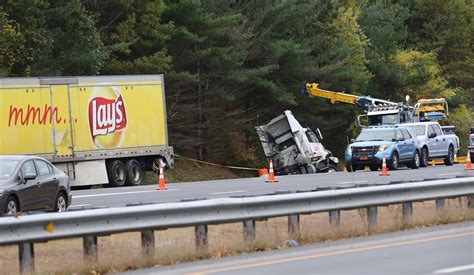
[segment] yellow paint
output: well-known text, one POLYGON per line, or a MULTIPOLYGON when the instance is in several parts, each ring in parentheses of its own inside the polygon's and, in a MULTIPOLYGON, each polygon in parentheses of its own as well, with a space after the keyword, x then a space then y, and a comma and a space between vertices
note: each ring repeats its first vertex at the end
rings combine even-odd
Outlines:
POLYGON ((206 271, 187 273, 188 274, 199 275, 230 271, 263 266, 305 260, 318 258, 330 256, 335 256, 345 254, 368 251, 378 249, 401 246, 426 242, 446 239, 471 235, 474 235, 474 232, 468 232, 464 233, 452 234, 434 237, 415 240, 398 242, 386 244, 369 246, 365 247, 350 249, 341 250, 332 252, 322 253, 309 255, 296 257, 291 257, 282 259, 265 261, 260 262, 251 264, 245 264, 232 266, 216 269, 204 270, 206 271))
MULTIPOLYGON (((1 131, 0 154, 55 154, 61 156, 68 156, 72 154, 72 150, 81 151, 122 147, 130 147, 154 145, 164 145, 166 141, 166 128, 164 115, 163 88, 161 81, 138 81, 134 82, 90 83, 80 83, 69 86, 69 98, 67 85, 54 85, 32 86, 31 84, 19 85, 0 84, 0 127, 1 131), (90 122, 92 118, 89 112, 91 101, 100 97, 109 100, 102 105, 96 103, 97 109, 102 106, 102 114, 108 114, 105 105, 110 106, 110 110, 115 111, 111 106, 118 106, 117 100, 121 95, 126 119, 126 126, 122 129, 114 129, 113 124, 102 133, 93 136, 90 122)), ((118 112, 110 112, 115 114, 116 122, 120 117, 118 112)))
POLYGON ((306 84, 306 88, 309 94, 312 96, 322 97, 328 99, 333 103, 341 102, 351 104, 356 104, 357 98, 357 96, 352 95, 339 92, 334 92, 326 90, 320 89, 316 83, 311 83, 313 84, 306 84))

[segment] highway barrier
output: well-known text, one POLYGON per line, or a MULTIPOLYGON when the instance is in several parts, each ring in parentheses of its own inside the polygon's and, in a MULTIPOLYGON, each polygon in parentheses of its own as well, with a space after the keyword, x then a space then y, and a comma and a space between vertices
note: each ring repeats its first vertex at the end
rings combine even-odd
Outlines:
POLYGON ((367 208, 368 229, 372 230, 377 224, 377 207, 393 204, 403 204, 403 215, 406 219, 412 215, 412 202, 435 199, 438 210, 444 208, 444 199, 467 196, 469 207, 474 207, 474 177, 461 177, 456 179, 436 180, 420 182, 395 183, 383 185, 365 185, 337 188, 322 188, 294 193, 282 192, 272 195, 249 197, 237 197, 170 203, 139 205, 134 206, 53 213, 47 213, 0 218, 0 245, 19 245, 19 254, 20 272, 34 271, 34 243, 52 240, 79 237, 83 238, 85 258, 91 261, 97 260, 97 240, 98 236, 124 232, 141 232, 143 253, 154 255, 155 244, 154 230, 160 229, 195 226, 195 241, 197 249, 205 251, 208 246, 208 225, 236 222, 243 222, 245 242, 255 240, 255 221, 275 217, 288 216, 288 233, 296 236, 299 232, 299 215, 321 212, 329 212, 330 223, 336 226, 340 224, 340 210, 367 208))

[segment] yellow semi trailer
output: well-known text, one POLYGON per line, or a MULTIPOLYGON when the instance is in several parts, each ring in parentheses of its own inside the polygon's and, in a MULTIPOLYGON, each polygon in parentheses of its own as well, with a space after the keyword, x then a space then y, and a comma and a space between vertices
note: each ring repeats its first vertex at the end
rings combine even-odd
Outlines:
POLYGON ((167 124, 163 75, 129 75, 125 76, 57 77, 22 78, 0 78, 0 127, 1 131, 0 154, 8 155, 15 154, 37 155, 46 158, 69 176, 72 186, 101 184, 108 183, 113 186, 134 185, 140 184, 144 176, 144 171, 150 170, 159 165, 164 165, 169 169, 173 164, 173 148, 168 145, 167 124))

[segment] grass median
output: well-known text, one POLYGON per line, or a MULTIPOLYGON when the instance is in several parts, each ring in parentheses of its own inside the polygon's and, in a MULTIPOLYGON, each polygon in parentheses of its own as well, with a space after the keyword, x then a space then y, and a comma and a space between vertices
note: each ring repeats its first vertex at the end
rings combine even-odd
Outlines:
MULTIPOLYGON (((130 270, 140 268, 167 265, 209 258, 217 258, 244 253, 285 248, 285 240, 289 240, 287 218, 282 217, 256 222, 256 237, 255 241, 248 243, 243 242, 243 228, 242 223, 235 223, 209 226, 209 250, 205 253, 196 251, 194 240, 194 228, 190 227, 155 231, 156 247, 156 253, 151 256, 142 256, 140 233, 135 232, 98 237, 98 261, 94 263, 87 262, 83 258, 83 248, 82 239, 76 238, 35 244, 35 266, 37 274, 94 274, 130 270)), ((437 211, 434 201, 419 202, 413 204, 413 216, 408 220, 404 220, 402 216, 402 205, 394 205, 378 208, 377 226, 370 234, 398 231, 413 228, 425 227, 442 224, 474 220, 474 212, 472 208, 468 208, 466 198, 448 199, 443 211, 437 211)), ((300 236, 293 238, 300 243, 304 244, 369 235, 367 220, 367 211, 364 209, 341 211, 341 225, 337 228, 330 225, 327 212, 300 216, 300 236)), ((18 261, 18 250, 17 246, 0 247, 0 274, 19 274, 18 261)))

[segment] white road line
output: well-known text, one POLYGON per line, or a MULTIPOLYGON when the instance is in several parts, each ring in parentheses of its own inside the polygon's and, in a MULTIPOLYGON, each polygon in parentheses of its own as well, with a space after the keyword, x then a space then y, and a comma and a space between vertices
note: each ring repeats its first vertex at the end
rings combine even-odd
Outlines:
POLYGON ((230 191, 222 192, 209 193, 209 195, 213 195, 226 194, 239 193, 248 192, 248 190, 238 190, 234 191, 230 191))
POLYGON ((342 184, 357 183, 364 183, 368 181, 366 180, 362 180, 358 181, 351 181, 341 182, 337 182, 337 184, 342 184))
POLYGON ((454 267, 443 269, 441 269, 433 271, 434 275, 435 274, 452 273, 462 271, 473 269, 474 269, 474 264, 469 264, 471 265, 467 265, 454 267))
MULTIPOLYGON (((82 195, 74 196, 72 197, 76 199, 79 198, 98 197, 104 196, 123 195, 134 194, 139 193, 156 192, 160 192, 156 190, 146 190, 144 191, 140 191, 126 192, 108 193, 100 194, 82 195)), ((165 191, 177 191, 180 189, 168 189, 165 191)))
POLYGON ((456 172, 458 173, 450 173, 438 174, 436 175, 443 176, 455 175, 459 175, 462 173, 456 172))
POLYGON ((82 204, 80 205, 74 205, 68 207, 70 208, 75 208, 89 206, 93 204, 82 204))

